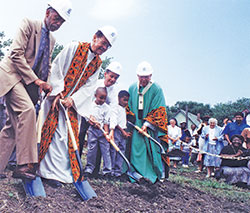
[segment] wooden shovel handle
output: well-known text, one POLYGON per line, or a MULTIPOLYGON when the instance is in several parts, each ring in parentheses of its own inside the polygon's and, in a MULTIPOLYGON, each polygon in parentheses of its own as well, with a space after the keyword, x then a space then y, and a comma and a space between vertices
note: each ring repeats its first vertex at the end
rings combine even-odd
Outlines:
POLYGON ((73 147, 74 151, 78 150, 76 141, 72 127, 68 116, 68 110, 65 110, 66 120, 67 125, 70 137, 71 137, 73 147))
POLYGON ((43 106, 39 111, 36 126, 37 124, 37 143, 40 143, 41 139, 42 125, 43 115, 44 113, 43 106))
POLYGON ((150 138, 150 135, 146 132, 144 131, 139 127, 135 125, 134 126, 137 130, 148 138, 150 138))
MULTIPOLYGON (((119 148, 112 139, 109 139, 108 142, 114 147, 117 152, 121 151, 120 150, 119 148)), ((107 138, 106 137, 106 139, 107 139, 107 138)))
POLYGON ((78 150, 78 149, 74 133, 72 127, 68 114, 68 110, 66 109, 65 108, 62 103, 60 99, 59 98, 59 103, 62 109, 64 114, 65 114, 66 123, 68 128, 69 134, 72 141, 73 150, 75 151, 78 150))
POLYGON ((118 153, 120 150, 119 148, 112 139, 109 138, 103 128, 100 127, 100 129, 104 134, 106 139, 114 148, 118 153))

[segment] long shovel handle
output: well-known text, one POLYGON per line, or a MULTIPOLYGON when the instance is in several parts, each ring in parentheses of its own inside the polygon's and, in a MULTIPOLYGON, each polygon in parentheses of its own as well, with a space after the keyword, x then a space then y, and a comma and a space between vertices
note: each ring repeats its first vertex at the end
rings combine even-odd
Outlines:
POLYGON ((76 141, 72 127, 72 126, 69 119, 68 115, 68 111, 66 109, 65 113, 66 117, 66 122, 68 129, 70 137, 71 137, 73 148, 74 151, 77 151, 78 149, 76 141))
POLYGON ((75 152, 79 167, 80 171, 80 175, 78 180, 81 180, 83 175, 83 168, 81 160, 78 149, 76 141, 72 127, 70 121, 68 114, 68 112, 65 108, 61 102, 61 100, 59 100, 59 103, 62 109, 65 116, 66 123, 68 128, 69 134, 71 138, 72 142, 73 149, 75 152))
POLYGON ((73 150, 76 151, 78 150, 76 141, 72 127, 70 121, 68 114, 68 110, 66 109, 65 108, 61 102, 61 100, 59 100, 59 103, 62 109, 65 116, 65 118, 68 129, 71 140, 72 140, 73 150))
POLYGON ((160 148, 161 149, 161 153, 162 155, 166 155, 166 153, 162 145, 155 139, 146 132, 144 131, 139 127, 132 123, 133 122, 128 121, 128 123, 134 127, 135 129, 139 131, 139 133, 140 133, 145 136, 149 139, 156 143, 160 148))
POLYGON ((43 115, 44 113, 43 106, 39 111, 36 126, 37 124, 37 143, 39 144, 41 140, 42 125, 43 115))
POLYGON ((127 165, 128 168, 126 172, 128 176, 135 180, 135 181, 139 182, 143 179, 147 181, 144 177, 135 171, 132 171, 132 167, 130 163, 123 153, 121 151, 117 145, 116 145, 114 141, 107 136, 106 133, 103 128, 100 127, 99 129, 104 133, 106 139, 115 149, 121 156, 124 160, 127 165))
POLYGON ((128 170, 132 169, 131 168, 131 166, 128 160, 120 150, 119 148, 112 139, 107 136, 106 133, 103 128, 100 127, 99 129, 104 133, 106 139, 114 148, 121 156, 125 161, 128 167, 128 170))

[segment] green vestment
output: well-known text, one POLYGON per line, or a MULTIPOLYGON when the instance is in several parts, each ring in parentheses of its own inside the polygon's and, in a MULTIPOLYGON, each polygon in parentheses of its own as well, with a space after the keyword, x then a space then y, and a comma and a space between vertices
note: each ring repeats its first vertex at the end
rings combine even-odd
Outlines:
MULTIPOLYGON (((130 159, 132 164, 138 172, 146 178, 155 183, 156 180, 161 178, 163 168, 161 156, 160 152, 160 148, 153 142, 141 134, 135 129, 132 136, 131 150, 131 154, 130 159)), ((130 86, 129 91, 130 96, 129 101, 129 107, 131 111, 135 114, 136 120, 135 125, 142 127, 143 123, 145 122, 144 118, 146 118, 148 113, 160 107, 166 107, 164 95, 162 90, 158 84, 154 83, 152 85, 144 95, 143 102, 143 118, 141 119, 138 118, 138 101, 139 97, 138 92, 138 86, 136 82, 130 86)), ((158 137, 167 134, 162 132, 155 126, 155 131, 148 127, 148 133, 153 137, 158 140, 158 137)), ((140 87, 140 91, 141 93, 144 87, 140 87)))

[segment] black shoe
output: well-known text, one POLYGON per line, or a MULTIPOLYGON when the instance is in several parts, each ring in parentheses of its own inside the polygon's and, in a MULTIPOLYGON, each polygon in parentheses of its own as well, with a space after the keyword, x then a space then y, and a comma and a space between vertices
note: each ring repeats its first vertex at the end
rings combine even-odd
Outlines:
POLYGON ((123 173, 123 174, 117 177, 116 177, 119 181, 124 182, 129 181, 127 174, 123 173))
POLYGON ((3 179, 7 177, 5 174, 0 174, 0 179, 3 179))
POLYGON ((103 175, 103 179, 108 180, 113 180, 113 175, 112 177, 111 173, 107 173, 103 175))
POLYGON ((56 180, 52 179, 45 179, 45 182, 50 186, 53 188, 61 188, 62 187, 62 183, 56 180))
POLYGON ((83 174, 84 178, 88 178, 86 179, 91 178, 94 176, 89 172, 84 172, 83 174))
POLYGON ((25 179, 25 178, 33 180, 36 178, 36 174, 34 169, 33 164, 27 164, 23 165, 18 165, 15 169, 12 175, 13 178, 25 179))
POLYGON ((14 171, 16 167, 16 165, 14 164, 8 164, 6 168, 11 171, 14 171))

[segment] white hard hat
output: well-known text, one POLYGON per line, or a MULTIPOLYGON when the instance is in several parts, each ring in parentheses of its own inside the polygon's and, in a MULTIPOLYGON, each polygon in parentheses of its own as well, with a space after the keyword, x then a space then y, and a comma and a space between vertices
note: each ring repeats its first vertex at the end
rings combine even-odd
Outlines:
POLYGON ((68 21, 72 10, 72 4, 70 0, 51 0, 48 2, 48 6, 51 7, 56 10, 61 17, 66 21, 68 21))
POLYGON ((111 62, 106 69, 107 70, 108 70, 119 75, 121 74, 122 67, 120 63, 115 61, 113 62, 111 62))
POLYGON ((152 67, 148 62, 144 61, 140 63, 137 67, 136 74, 140 76, 148 76, 152 74, 153 73, 153 69, 152 67))
POLYGON ((99 27, 99 31, 101 31, 105 37, 109 42, 111 46, 113 45, 114 41, 115 41, 118 34, 116 30, 113 26, 104 26, 100 28, 99 27))

